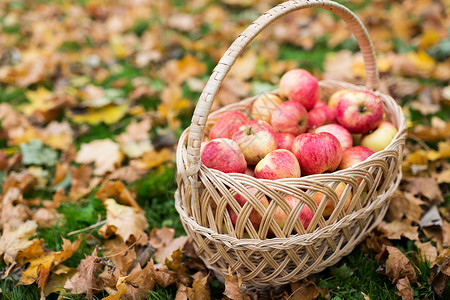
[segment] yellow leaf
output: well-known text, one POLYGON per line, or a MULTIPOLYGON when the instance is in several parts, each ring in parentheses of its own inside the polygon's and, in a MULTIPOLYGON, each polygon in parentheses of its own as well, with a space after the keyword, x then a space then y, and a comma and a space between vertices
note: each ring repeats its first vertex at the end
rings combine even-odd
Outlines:
POLYGON ((120 300, 122 295, 123 296, 126 293, 127 289, 126 281, 125 281, 128 276, 120 276, 118 280, 116 285, 117 291, 115 294, 112 294, 106 297, 102 298, 104 300, 120 300))
POLYGON ((130 166, 131 165, 138 168, 146 169, 150 169, 160 165, 165 162, 168 161, 172 160, 175 156, 173 152, 166 148, 161 149, 160 151, 152 150, 144 153, 141 159, 134 160, 130 162, 130 166))
POLYGON ((19 110, 28 115, 30 115, 37 109, 46 111, 52 107, 51 102, 47 102, 46 99, 47 100, 54 94, 51 92, 43 87, 39 87, 36 91, 28 90, 25 94, 26 98, 31 102, 29 104, 25 104, 21 106, 19 106, 19 110))
POLYGON ((433 58, 428 55, 425 51, 420 50, 417 52, 412 52, 406 53, 406 57, 420 73, 425 74, 430 74, 434 69, 436 65, 436 63, 433 58))
POLYGON ((439 40, 440 38, 440 34, 436 31, 432 29, 428 29, 424 31, 419 38, 419 48, 422 49, 427 49, 431 47, 436 44, 439 40))
POLYGON ((111 104, 98 108, 89 108, 86 113, 82 114, 74 114, 70 112, 68 114, 69 118, 70 118, 76 123, 87 123, 92 125, 96 125, 102 122, 109 125, 115 123, 121 119, 127 112, 129 108, 127 104, 115 105, 111 104))
POLYGON ((11 228, 10 224, 5 224, 3 234, 0 239, 0 255, 4 254, 3 260, 9 265, 14 262, 16 256, 18 252, 24 250, 34 243, 28 239, 36 234, 37 226, 36 221, 27 221, 16 228, 11 228))

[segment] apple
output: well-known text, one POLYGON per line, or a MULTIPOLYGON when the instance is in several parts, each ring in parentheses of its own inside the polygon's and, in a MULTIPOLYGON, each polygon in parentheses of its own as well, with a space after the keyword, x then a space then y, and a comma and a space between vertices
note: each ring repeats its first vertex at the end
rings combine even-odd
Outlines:
POLYGON ((249 120, 243 114, 236 111, 228 111, 221 115, 211 129, 209 136, 210 140, 218 138, 226 138, 231 139, 235 131, 241 126, 247 124, 249 120))
POLYGON ((319 89, 318 80, 312 75, 308 71, 301 69, 294 69, 285 73, 281 78, 279 84, 279 90, 280 96, 289 100, 296 101, 304 105, 307 110, 311 109, 319 99, 319 89))
POLYGON ((293 153, 288 150, 284 149, 279 149, 273 151, 268 154, 260 161, 258 163, 255 168, 255 177, 257 178, 274 180, 284 178, 297 178, 301 176, 301 172, 299 164, 296 158, 293 153))
POLYGON ((297 158, 299 162, 301 170, 304 175, 319 174, 327 171, 332 172, 339 166, 342 156, 342 148, 338 139, 333 135, 327 132, 320 133, 305 133, 297 136, 293 143, 292 152, 297 158))
POLYGON ((343 95, 351 91, 346 89, 341 89, 332 94, 329 99, 328 104, 329 107, 336 109, 340 98, 343 95))
MULTIPOLYGON (((255 208, 250 213, 249 217, 248 217, 252 224, 255 229, 258 229, 262 220, 262 217, 255 208)), ((237 201, 242 208, 248 201, 245 196, 240 194, 236 194, 234 197, 237 201)), ((228 205, 227 209, 230 215, 231 220, 234 225, 236 225, 237 219, 238 217, 231 208, 228 205)), ((261 204, 266 208, 269 206, 269 202, 267 198, 263 193, 258 199, 261 204)), ((258 188, 248 188, 248 192, 253 195, 254 195, 255 197, 258 192, 258 188)))
POLYGON ((341 145, 343 151, 347 150, 353 146, 353 138, 350 132, 342 126, 338 124, 329 124, 318 127, 314 132, 316 133, 327 132, 333 134, 339 141, 341 145))
POLYGON ((300 102, 292 101, 286 101, 279 105, 277 109, 272 113, 271 119, 271 123, 273 127, 276 132, 285 132, 290 133, 296 136, 306 131, 308 122, 308 113, 306 109, 300 102))
POLYGON ((373 154, 375 153, 374 151, 366 147, 362 146, 357 146, 350 148, 343 152, 342 158, 341 162, 339 166, 339 169, 345 169, 365 160, 373 154))
POLYGON ((374 131, 366 134, 362 136, 361 141, 361 145, 369 148, 376 152, 385 149, 396 135, 398 131, 396 127, 391 123, 384 120, 374 131))
POLYGON ((274 129, 267 122, 259 120, 251 120, 246 124, 237 129, 233 136, 233 140, 238 144, 246 160, 249 165, 255 165, 270 152, 277 149, 278 143, 274 129))
POLYGON ((292 144, 295 138, 295 137, 293 134, 289 133, 276 133, 276 135, 278 142, 278 148, 281 149, 285 149, 291 151, 292 147, 292 144))
MULTIPOLYGON (((314 215, 310 208, 305 204, 301 210, 299 216, 299 218, 305 230, 308 226, 309 226, 310 222, 314 216, 314 215)), ((281 229, 283 229, 287 220, 288 216, 283 209, 279 206, 278 206, 275 212, 273 217, 275 221, 281 229)), ((295 197, 290 195, 285 195, 284 199, 291 208, 293 209, 297 204, 300 200, 299 199, 295 197)))
POLYGON ((315 105, 314 105, 312 109, 313 109, 317 108, 326 106, 328 105, 324 102, 320 100, 318 100, 315 105))
POLYGON ((325 124, 331 123, 336 120, 335 119, 336 114, 336 110, 327 106, 322 106, 314 108, 308 112, 308 127, 309 129, 313 129, 325 124))
POLYGON ((244 174, 254 177, 255 177, 254 167, 252 166, 247 166, 247 167, 244 174))
POLYGON ((219 138, 212 140, 205 145, 201 154, 201 160, 203 164, 209 168, 219 170, 225 173, 244 173, 247 167, 247 164, 244 156, 240 149, 239 145, 234 141, 230 139, 222 138, 219 138))
POLYGON ((253 103, 250 114, 253 120, 261 120, 270 123, 271 115, 283 101, 278 95, 271 93, 265 93, 267 94, 262 94, 257 97, 253 103))
POLYGON ((352 133, 366 133, 375 128, 382 122, 383 116, 383 106, 379 97, 370 92, 364 91, 353 91, 342 95, 339 100, 336 110, 336 118, 338 122, 352 133))
MULTIPOLYGON (((326 205, 323 214, 324 217, 329 217, 335 209, 335 205, 334 205, 332 200, 330 199, 326 205)), ((337 195, 340 200, 343 194, 346 186, 346 184, 342 182, 340 182, 336 188, 334 190, 337 195)), ((318 192, 316 192, 312 197, 315 202, 319 206, 321 202, 325 199, 325 194, 318 192)), ((344 205, 344 211, 347 210, 352 198, 352 193, 350 190, 349 193, 345 201, 346 201, 344 205)))

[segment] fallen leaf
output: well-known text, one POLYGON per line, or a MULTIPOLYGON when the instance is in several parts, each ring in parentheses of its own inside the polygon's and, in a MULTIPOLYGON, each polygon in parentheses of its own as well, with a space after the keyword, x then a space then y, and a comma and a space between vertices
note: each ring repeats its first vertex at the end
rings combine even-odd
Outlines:
POLYGON ((383 221, 377 226, 378 230, 385 234, 388 239, 401 239, 402 236, 407 238, 411 240, 419 240, 418 231, 419 227, 412 225, 410 220, 406 219, 402 220, 395 220, 389 223, 383 221))
POLYGON ((52 121, 47 125, 45 129, 39 131, 39 136, 43 143, 48 146, 55 149, 62 150, 68 149, 71 144, 72 146, 73 140, 73 131, 68 122, 66 121, 60 123, 55 121, 52 121))
POLYGON ((58 154, 55 150, 48 148, 43 145, 42 141, 38 140, 32 140, 25 144, 20 144, 20 148, 23 156, 21 161, 26 165, 41 165, 50 167, 55 165, 58 158, 58 154))
POLYGON ((390 204, 387 215, 388 220, 401 220, 405 217, 414 222, 417 223, 419 222, 423 210, 421 206, 427 204, 419 198, 415 197, 411 194, 407 192, 403 193, 399 191, 395 191, 390 204))
POLYGON ((102 140, 95 140, 89 143, 80 145, 82 146, 76 157, 76 163, 84 164, 95 163, 94 175, 103 175, 108 172, 115 170, 117 166, 119 166, 122 160, 122 153, 120 152, 118 144, 108 139, 102 140))
POLYGON ((150 119, 145 119, 138 123, 134 121, 126 127, 126 131, 116 137, 116 141, 117 140, 121 148, 122 152, 131 158, 136 158, 142 156, 142 154, 149 151, 153 149, 148 132, 151 128, 151 124, 150 119))
POLYGON ((127 276, 120 276, 116 284, 117 292, 101 299, 108 300, 120 300, 123 295, 127 292, 127 288, 126 281, 127 276))
POLYGON ((131 160, 130 164, 131 166, 142 169, 150 169, 158 166, 164 163, 165 162, 170 161, 174 159, 175 155, 173 152, 166 148, 161 149, 163 150, 158 151, 152 150, 143 154, 142 159, 131 160))
POLYGON ((193 287, 192 288, 188 288, 188 290, 187 294, 189 299, 200 300, 205 300, 210 299, 210 295, 207 283, 208 276, 195 280, 193 283, 193 287))
POLYGON ((32 215, 31 219, 37 222, 38 226, 42 228, 50 228, 55 226, 58 222, 58 221, 63 219, 64 215, 60 214, 56 209, 52 208, 44 208, 42 207, 33 212, 32 215))
POLYGON ((229 268, 229 274, 228 276, 224 276, 225 278, 225 290, 223 294, 227 297, 232 300, 245 300, 250 299, 250 297, 241 291, 242 283, 242 279, 241 281, 240 277, 238 273, 237 276, 238 277, 232 276, 231 271, 229 268))
POLYGON ((428 279, 428 283, 432 286, 435 292, 441 297, 444 291, 447 286, 450 279, 450 248, 448 248, 439 255, 435 261, 435 264, 432 266, 430 278, 428 279))
POLYGON ((443 202, 443 198, 442 193, 436 180, 432 177, 428 178, 422 177, 409 177, 402 180, 402 186, 403 190, 407 191, 416 196, 422 196, 428 199, 430 203, 434 202, 441 203, 443 202))
POLYGON ((450 123, 443 120, 436 116, 431 117, 431 126, 427 126, 421 124, 414 127, 413 132, 416 136, 425 141, 430 142, 444 140, 450 138, 450 123))
POLYGON ((17 227, 30 218, 31 214, 30 210, 23 199, 21 190, 16 187, 10 187, 6 189, 1 197, 0 228, 6 226, 4 225, 9 224, 12 228, 17 227))
POLYGON ((414 298, 414 294, 412 288, 408 279, 408 277, 404 277, 404 278, 399 279, 396 285, 398 292, 396 292, 397 295, 402 297, 402 300, 413 300, 414 298))
POLYGON ((141 179, 148 173, 148 169, 139 168, 135 166, 132 166, 128 165, 117 169, 112 172, 108 175, 106 179, 109 180, 118 180, 123 181, 129 184, 141 179))
POLYGON ((87 123, 91 125, 97 125, 103 122, 108 125, 113 124, 119 121, 122 117, 126 115, 130 107, 126 104, 117 105, 110 104, 99 108, 87 108, 85 112, 76 114, 70 111, 67 115, 73 122, 78 123, 87 123))
POLYGON ((173 228, 162 227, 161 229, 154 228, 149 235, 149 243, 152 247, 156 249, 155 256, 158 262, 162 263, 166 261, 166 259, 170 258, 175 251, 183 248, 188 239, 187 236, 181 236, 175 239, 174 240, 175 231, 173 228))
POLYGON ((145 245, 148 241, 148 237, 144 230, 148 229, 148 224, 144 214, 143 214, 142 210, 132 207, 118 204, 114 199, 108 199, 104 201, 107 212, 106 224, 100 228, 98 232, 106 238, 116 235, 120 237, 125 243, 129 241, 131 242, 135 242, 140 245, 145 245))
POLYGON ((412 264, 408 258, 399 250, 395 247, 387 246, 386 250, 388 253, 388 257, 386 261, 386 275, 392 279, 392 283, 396 283, 400 278, 407 277, 410 282, 416 282, 417 278, 415 270, 412 264))
POLYGON ((92 299, 94 294, 100 292, 102 289, 102 284, 101 280, 96 277, 99 272, 102 265, 98 256, 97 257, 98 248, 96 247, 91 255, 89 256, 85 254, 85 258, 81 261, 77 268, 77 273, 72 277, 66 281, 64 285, 64 289, 68 289, 72 294, 86 294, 87 299, 92 299))
POLYGON ((165 263, 169 268, 177 273, 179 281, 183 284, 187 284, 186 285, 190 283, 190 277, 188 273, 188 269, 184 263, 182 259, 181 250, 172 251, 171 260, 167 258, 165 259, 165 263))
POLYGON ((125 186, 121 181, 114 181, 104 180, 100 188, 96 194, 96 196, 103 201, 103 202, 109 198, 114 198, 118 202, 124 205, 133 207, 141 211, 142 210, 134 198, 125 186))
POLYGON ((206 65, 202 62, 198 60, 192 55, 186 55, 180 60, 172 60, 167 62, 164 67, 162 71, 162 78, 168 83, 173 83, 179 85, 189 78, 190 78, 204 74, 206 71, 206 65))
POLYGON ((0 238, 0 255, 4 254, 3 259, 7 265, 13 263, 18 252, 24 250, 30 246, 34 242, 28 239, 35 236, 37 228, 37 222, 29 220, 16 227, 12 227, 10 223, 6 223, 4 227, 2 236, 0 238))
POLYGON ((304 279, 298 282, 292 283, 291 284, 291 288, 292 294, 289 296, 293 299, 298 300, 310 300, 314 299, 319 296, 319 291, 316 286, 315 283, 306 279, 304 279))
POLYGON ((439 211, 436 205, 433 205, 422 217, 420 220, 419 224, 421 227, 438 226, 442 226, 442 219, 439 213, 439 211))
POLYGON ((420 257, 421 257, 429 261, 431 266, 435 263, 434 262, 438 255, 436 247, 435 247, 430 243, 432 242, 421 243, 420 241, 416 241, 415 244, 419 250, 420 252, 420 257))
POLYGON ((59 293, 61 294, 66 292, 67 291, 63 288, 66 281, 70 278, 76 273, 76 269, 74 268, 70 268, 66 266, 60 264, 53 270, 52 270, 47 283, 44 289, 44 296, 47 297, 52 293, 59 293))
POLYGON ((86 165, 81 165, 78 167, 70 166, 71 182, 71 188, 69 193, 70 199, 77 200, 84 197, 86 195, 91 192, 91 190, 97 186, 100 182, 102 178, 95 177, 91 177, 93 172, 92 168, 86 165))

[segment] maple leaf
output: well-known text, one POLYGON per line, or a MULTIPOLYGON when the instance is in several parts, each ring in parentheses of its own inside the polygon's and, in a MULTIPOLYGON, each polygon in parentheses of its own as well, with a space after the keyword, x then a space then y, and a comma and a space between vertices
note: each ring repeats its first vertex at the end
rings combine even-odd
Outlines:
POLYGON ((102 284, 101 280, 96 277, 99 272, 102 265, 98 256, 97 257, 98 248, 96 247, 91 255, 85 255, 84 259, 80 261, 80 263, 77 268, 77 273, 72 277, 65 282, 64 288, 70 290, 71 293, 76 294, 80 294, 85 293, 88 299, 92 299, 94 293, 100 292, 102 289, 102 284))
POLYGON ((119 180, 124 181, 128 183, 132 183, 138 180, 143 178, 148 172, 148 170, 134 166, 132 166, 128 165, 117 169, 108 175, 106 179, 109 180, 119 180))
POLYGON ((115 200, 110 198, 104 201, 105 207, 106 205, 107 215, 106 224, 100 228, 98 232, 106 238, 107 238, 115 234, 121 238, 125 242, 129 241, 134 242, 140 245, 145 245, 148 241, 148 235, 144 232, 148 227, 148 223, 141 209, 139 209, 132 207, 118 204, 115 200))
POLYGON ((50 228, 55 226, 58 222, 60 220, 64 218, 64 215, 60 214, 56 209, 52 208, 46 208, 42 207, 35 210, 37 211, 32 212, 32 216, 31 219, 37 222, 38 226, 42 228, 50 228))
POLYGON ((223 293, 225 296, 232 300, 246 300, 251 298, 240 290, 244 287, 242 286, 242 281, 239 274, 238 273, 236 277, 231 275, 231 269, 228 270, 229 274, 228 276, 224 276, 225 278, 225 290, 223 293))
POLYGON ((81 165, 78 167, 70 167, 71 183, 71 188, 69 194, 71 199, 77 200, 81 198, 90 193, 92 189, 96 187, 100 182, 102 178, 94 177, 93 179, 92 175, 93 171, 92 168, 86 165, 81 165))
POLYGON ((87 108, 85 112, 76 114, 69 111, 67 115, 73 122, 78 123, 87 123, 91 125, 96 125, 102 122, 108 125, 113 124, 117 122, 125 116, 129 109, 128 104, 122 104, 118 105, 111 104, 98 108, 87 108))
POLYGON ((21 190, 17 187, 10 187, 5 189, 0 201, 1 205, 0 220, 0 228, 8 224, 12 227, 17 227, 24 222, 29 219, 31 214, 29 208, 23 199, 21 190))
POLYGON ((171 60, 166 63, 162 71, 162 77, 166 82, 175 84, 176 86, 181 84, 187 79, 192 77, 204 74, 206 70, 206 65, 202 62, 198 60, 192 55, 186 55, 180 60, 171 60))
POLYGON ((410 261, 400 250, 395 247, 390 246, 386 246, 384 250, 388 253, 388 257, 386 261, 386 267, 385 271, 386 275, 392 279, 392 283, 396 283, 400 278, 407 277, 410 282, 417 282, 417 276, 414 267, 410 261))
POLYGON ((144 153, 153 149, 148 132, 151 127, 151 123, 149 119, 145 119, 138 123, 134 121, 128 125, 125 132, 117 136, 116 139, 118 141, 122 151, 129 157, 134 158, 140 157, 144 153))
POLYGON ((402 193, 399 191, 395 191, 391 201, 387 215, 387 218, 392 221, 393 220, 400 220, 404 217, 416 223, 419 223, 423 210, 421 206, 427 203, 407 192, 402 193))
POLYGON ((297 300, 310 299, 314 299, 319 296, 319 291, 316 286, 314 282, 305 279, 299 282, 291 283, 291 288, 292 294, 289 296, 293 299, 297 300))
POLYGON ((89 143, 80 145, 82 146, 76 157, 76 162, 82 164, 88 164, 93 162, 95 164, 94 175, 104 175, 105 173, 113 171, 121 162, 123 156, 119 149, 119 146, 110 139, 104 139, 102 140, 95 140, 89 143))
POLYGON ((422 177, 410 177, 402 179, 402 189, 409 192, 415 196, 422 196, 428 199, 432 204, 432 202, 443 203, 443 198, 442 193, 436 180, 432 177, 428 178, 422 177))
POLYGON ((109 198, 113 198, 120 203, 127 206, 130 206, 142 211, 142 210, 130 192, 121 181, 114 181, 104 180, 100 188, 96 194, 96 198, 97 197, 103 201, 105 201, 109 198))
POLYGON ((67 280, 72 277, 76 272, 76 268, 71 268, 61 264, 59 264, 52 270, 45 287, 43 291, 45 297, 48 297, 52 293, 56 292, 61 294, 66 292, 64 285, 67 280))
POLYGON ((30 246, 34 241, 28 240, 36 234, 37 226, 37 222, 29 220, 19 225, 18 227, 14 228, 9 223, 5 224, 2 235, 0 238, 0 255, 4 255, 3 259, 7 265, 13 263, 18 252, 24 250, 30 246))
POLYGON ((189 299, 201 300, 205 300, 210 299, 210 294, 207 283, 208 278, 208 274, 207 276, 198 279, 193 282, 193 284, 192 288, 187 288, 187 295, 189 299))
POLYGON ((166 148, 161 149, 160 151, 152 150, 144 153, 141 159, 137 159, 130 161, 130 165, 136 168, 143 169, 150 169, 158 166, 165 162, 169 161, 174 159, 175 155, 172 151, 166 148))
POLYGON ((155 256, 158 262, 162 263, 172 256, 175 251, 183 248, 188 239, 187 236, 181 236, 175 239, 174 240, 175 230, 173 229, 165 227, 160 229, 154 228, 151 232, 149 236, 149 243, 152 247, 156 249, 155 256))
POLYGON ((55 149, 62 150, 68 149, 73 142, 73 131, 70 125, 67 121, 60 122, 52 121, 47 125, 45 129, 39 131, 39 136, 43 143, 55 149))
POLYGON ((414 298, 414 293, 410 284, 408 277, 404 277, 404 278, 399 279, 396 285, 398 292, 395 293, 403 298, 401 299, 403 300, 413 300, 414 298))
POLYGON ((431 242, 421 243, 420 241, 416 241, 415 243, 420 252, 420 256, 429 261, 431 266, 432 265, 433 265, 438 255, 437 248, 432 245, 431 242))
POLYGON ((395 220, 389 223, 382 221, 377 227, 380 231, 386 235, 388 239, 401 239, 402 236, 407 238, 411 240, 419 240, 418 231, 419 227, 412 225, 410 220, 406 219, 402 220, 395 220))
POLYGON ((120 300, 123 295, 127 292, 127 284, 125 283, 126 281, 127 276, 120 276, 118 280, 116 286, 117 292, 115 292, 115 293, 101 299, 108 300, 120 300))

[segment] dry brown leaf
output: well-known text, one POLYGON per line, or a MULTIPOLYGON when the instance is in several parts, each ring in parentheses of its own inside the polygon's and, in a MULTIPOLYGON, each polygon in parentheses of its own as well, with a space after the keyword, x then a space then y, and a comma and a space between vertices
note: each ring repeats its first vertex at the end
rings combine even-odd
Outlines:
POLYGON ((387 215, 388 220, 400 220, 405 217, 414 222, 418 223, 420 219, 421 215, 423 211, 420 205, 424 205, 427 203, 407 192, 403 193, 397 190, 395 191, 391 201, 387 215))
POLYGON ((76 269, 74 268, 70 268, 66 266, 60 264, 53 270, 52 270, 47 283, 45 287, 43 292, 45 297, 49 296, 52 293, 64 293, 67 291, 63 288, 65 283, 69 278, 70 278, 76 273, 76 269))
POLYGON ((406 219, 401 220, 394 220, 393 222, 387 223, 383 221, 377 226, 378 230, 385 234, 388 239, 401 239, 402 236, 407 238, 411 240, 419 240, 418 231, 419 227, 412 225, 410 220, 406 219))
POLYGON ((250 297, 241 291, 242 283, 242 281, 239 274, 237 274, 237 278, 231 274, 231 269, 229 269, 229 275, 225 277, 225 290, 223 294, 227 297, 232 300, 245 300, 250 299, 250 297))
POLYGON ((171 260, 170 261, 167 257, 164 263, 168 266, 167 267, 176 272, 179 280, 182 284, 186 284, 186 285, 190 283, 190 277, 188 273, 188 269, 182 259, 182 255, 180 250, 176 250, 175 252, 174 250, 171 256, 171 260))
POLYGON ((444 140, 450 138, 450 122, 447 122, 435 116, 433 116, 431 120, 431 127, 425 125, 419 124, 413 128, 413 132, 416 136, 425 141, 430 142, 444 140))
POLYGON ((95 140, 89 143, 80 145, 82 146, 76 157, 76 163, 84 164, 95 163, 94 175, 103 175, 116 169, 120 164, 122 160, 123 156, 119 149, 119 145, 108 139, 104 139, 102 140, 95 140))
POLYGON ((177 274, 174 272, 169 270, 165 264, 160 264, 154 265, 154 264, 153 260, 150 260, 148 264, 149 271, 152 275, 151 276, 155 279, 156 283, 165 288, 171 285, 176 283, 178 279, 177 274))
POLYGON ((434 290, 437 294, 441 296, 445 289, 450 279, 450 248, 446 248, 437 258, 435 264, 431 269, 431 273, 430 277, 428 281, 432 286, 434 290))
POLYGON ((189 300, 206 300, 210 299, 210 294, 209 289, 207 284, 208 276, 208 274, 206 277, 200 278, 196 280, 193 282, 193 286, 192 288, 188 288, 187 294, 189 300))
POLYGON ((298 300, 307 300, 312 299, 310 300, 317 298, 319 295, 319 291, 315 283, 306 279, 304 279, 298 282, 292 283, 291 284, 291 288, 292 294, 289 296, 293 299, 298 300))
POLYGON ((5 189, 0 201, 1 205, 0 224, 0 228, 8 224, 12 227, 17 227, 24 222, 30 218, 31 214, 30 210, 23 199, 21 190, 17 187, 10 187, 5 189))
POLYGON ((400 278, 407 277, 410 282, 416 282, 417 278, 415 270, 412 264, 408 258, 399 250, 395 247, 387 246, 386 250, 388 253, 388 257, 386 261, 386 275, 392 279, 392 283, 396 283, 400 278))
POLYGON ((396 292, 397 295, 402 297, 402 300, 413 300, 414 298, 414 294, 410 284, 410 282, 408 279, 408 277, 404 277, 404 278, 399 279, 396 285, 398 292, 396 292))
POLYGON ((148 169, 139 168, 135 166, 131 166, 129 165, 117 169, 115 170, 106 177, 107 180, 120 180, 125 182, 129 184, 141 179, 148 173, 148 169))
POLYGON ((98 248, 96 247, 91 255, 89 256, 85 254, 85 258, 81 261, 77 268, 77 272, 72 278, 68 279, 65 283, 64 288, 69 290, 72 294, 86 294, 87 299, 92 299, 94 294, 100 292, 102 289, 102 284, 101 280, 96 277, 99 272, 102 265, 98 256, 97 257, 98 248))
POLYGON ((2 235, 0 238, 0 255, 4 254, 3 259, 7 265, 13 263, 18 252, 27 249, 34 241, 28 240, 36 234, 37 226, 36 222, 30 220, 23 223, 18 226, 19 227, 14 228, 9 224, 5 224, 2 235))
POLYGON ((140 169, 150 169, 158 166, 164 163, 165 162, 173 160, 175 156, 174 152, 166 148, 161 149, 160 151, 152 150, 145 153, 144 153, 141 159, 137 159, 133 160, 130 162, 130 166, 140 169))
POLYGON ((118 202, 124 205, 133 207, 143 211, 137 203, 132 195, 121 181, 115 181, 103 180, 101 187, 95 195, 104 202, 109 198, 114 198, 118 202))
POLYGON ((71 181, 71 188, 69 193, 70 199, 77 200, 82 198, 86 195, 101 182, 101 178, 97 177, 92 177, 92 172, 93 174, 92 168, 86 165, 81 165, 78 167, 70 167, 71 181))
POLYGON ((142 154, 153 149, 152 145, 150 140, 149 131, 151 127, 151 123, 150 119, 145 119, 139 122, 134 121, 126 127, 126 131, 116 137, 121 149, 128 157, 135 158, 142 156, 142 154))
POLYGON ((258 58, 257 54, 253 51, 249 50, 236 61, 229 73, 228 76, 236 78, 240 80, 246 80, 254 76, 255 69, 256 63, 257 65, 258 58))
POLYGON ((56 186, 64 180, 67 176, 69 169, 69 164, 67 163, 56 162, 55 170, 55 174, 53 180, 52 187, 54 187, 56 186))
POLYGON ((433 202, 442 203, 443 199, 442 193, 437 182, 435 178, 429 177, 431 178, 419 177, 410 177, 402 179, 402 189, 409 192, 415 196, 422 196, 428 199, 429 202, 433 202))
POLYGON ((60 123, 53 121, 47 125, 45 129, 39 131, 40 138, 43 143, 55 149, 61 150, 65 150, 69 148, 73 143, 73 131, 68 122, 66 121, 60 123))
POLYGON ((129 241, 131 242, 135 242, 140 245, 146 245, 148 242, 148 236, 144 231, 149 227, 143 211, 136 208, 118 204, 114 199, 108 199, 104 201, 107 212, 106 224, 100 228, 98 232, 106 238, 108 238, 115 234, 121 238, 125 243, 129 241))
POLYGON ((445 183, 450 183, 450 168, 444 170, 443 171, 438 173, 439 172, 434 172, 433 171, 432 176, 437 180, 438 184, 445 183))
POLYGON ((431 266, 435 263, 434 262, 438 255, 437 250, 437 248, 432 245, 431 242, 421 243, 420 241, 416 241, 415 243, 420 252, 420 256, 429 261, 431 266))
POLYGON ((206 69, 206 65, 202 62, 198 60, 192 55, 186 55, 180 60, 172 60, 166 63, 162 71, 162 79, 169 83, 178 85, 182 83, 189 78, 201 75, 205 73, 206 69))
POLYGON ((54 93, 48 90, 43 87, 39 87, 36 91, 29 90, 24 94, 31 103, 20 106, 19 108, 24 114, 28 115, 32 115, 38 122, 43 123, 49 122, 57 118, 67 106, 74 103, 74 99, 70 95, 62 93, 54 93))
POLYGON ((158 251, 155 252, 155 257, 159 263, 163 263, 167 259, 171 257, 173 252, 179 249, 182 249, 187 241, 187 236, 182 236, 175 239, 174 240, 175 230, 171 228, 164 227, 160 229, 154 228, 149 235, 149 244, 158 251))
POLYGON ((443 239, 442 244, 443 242, 443 247, 450 247, 450 222, 443 220, 442 231, 443 239))
POLYGON ((64 215, 60 214, 56 209, 52 208, 46 208, 42 207, 31 213, 32 214, 31 219, 37 222, 40 228, 49 228, 55 226, 58 222, 64 218, 64 215))

